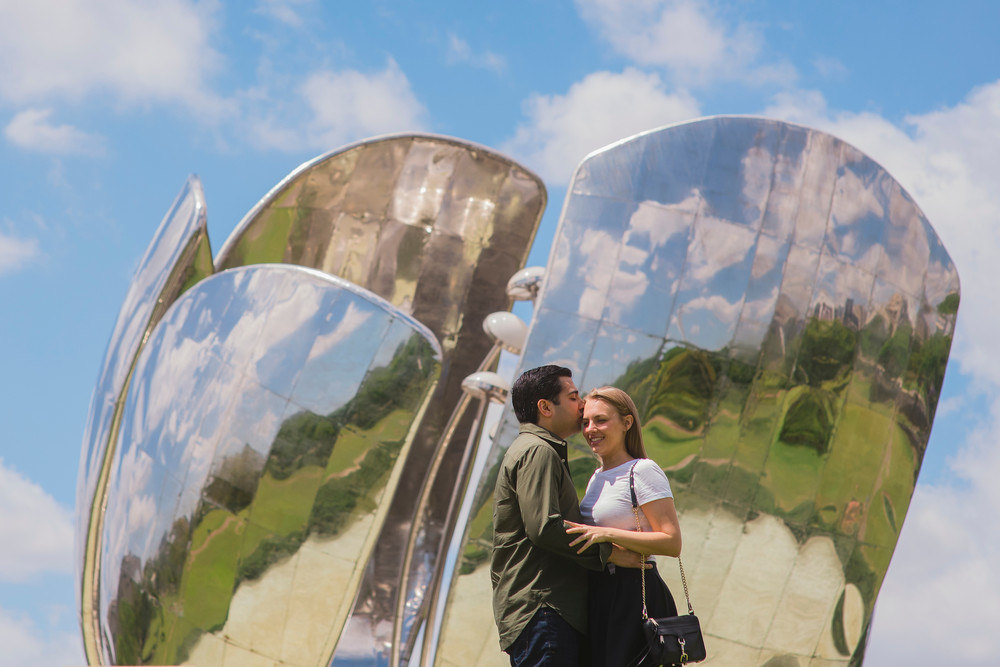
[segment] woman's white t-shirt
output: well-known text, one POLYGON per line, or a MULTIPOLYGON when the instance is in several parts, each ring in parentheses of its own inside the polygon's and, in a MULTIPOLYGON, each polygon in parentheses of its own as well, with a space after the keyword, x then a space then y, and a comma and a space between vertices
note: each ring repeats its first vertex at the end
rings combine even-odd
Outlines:
MULTIPOLYGON (((585 494, 580 505, 584 523, 627 530, 635 530, 635 522, 632 507, 629 485, 629 471, 635 464, 634 479, 637 501, 640 507, 649 502, 664 498, 672 498, 672 493, 667 477, 660 467, 652 460, 647 458, 633 459, 607 471, 599 467, 589 480, 585 494)), ((639 514, 642 531, 652 531, 651 526, 640 508, 639 514)))

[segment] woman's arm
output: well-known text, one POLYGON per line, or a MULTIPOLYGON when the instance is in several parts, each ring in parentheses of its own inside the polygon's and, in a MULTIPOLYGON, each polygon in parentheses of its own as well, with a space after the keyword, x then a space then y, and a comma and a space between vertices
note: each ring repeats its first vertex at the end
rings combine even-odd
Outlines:
POLYGON ((567 533, 580 535, 569 546, 581 545, 577 551, 581 553, 595 543, 610 542, 645 555, 663 555, 675 557, 680 554, 682 544, 680 530, 673 499, 663 498, 639 506, 650 523, 651 531, 643 532, 582 524, 565 521, 567 533))

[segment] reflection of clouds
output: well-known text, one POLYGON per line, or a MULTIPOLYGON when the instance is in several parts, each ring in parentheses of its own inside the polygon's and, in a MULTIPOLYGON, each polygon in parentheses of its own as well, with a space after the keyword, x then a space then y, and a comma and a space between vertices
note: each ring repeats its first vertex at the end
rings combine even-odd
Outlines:
POLYGON ((748 319, 758 321, 769 321, 774 313, 775 307, 779 293, 779 288, 776 284, 767 296, 757 299, 745 301, 743 306, 742 319, 748 319))
MULTIPOLYGON (((783 253, 762 251, 763 239, 758 246, 758 250, 754 258, 754 262, 751 271, 751 277, 758 280, 781 268, 781 264, 786 258, 783 253)), ((780 281, 780 275, 776 275, 776 279, 780 281)))
POLYGON ((918 293, 924 281, 924 275, 928 268, 931 248, 923 218, 912 201, 903 196, 902 190, 896 185, 890 206, 892 218, 887 229, 886 251, 894 279, 901 287, 912 293, 918 293))
MULTIPOLYGON (((885 210, 876 193, 848 164, 843 167, 839 175, 833 213, 836 226, 852 226, 862 219, 869 216, 880 220, 885 217, 885 210)), ((845 244, 851 242, 845 238, 845 244)))
POLYGON ((616 267, 617 253, 615 253, 621 243, 605 231, 593 230, 584 234, 577 249, 578 256, 574 260, 577 264, 584 283, 580 296, 578 310, 582 314, 590 316, 599 316, 602 309, 605 294, 616 267))
POLYGON ((820 273, 816 278, 816 294, 814 298, 814 302, 824 301, 830 305, 839 307, 843 306, 848 298, 853 299, 856 305, 864 305, 868 303, 870 296, 874 279, 873 275, 848 264, 843 263, 832 258, 827 257, 822 260, 820 267, 820 273))
POLYGON ((609 311, 613 320, 619 321, 634 307, 636 302, 645 294, 650 284, 648 276, 643 271, 627 272, 620 271, 615 275, 613 291, 613 298, 609 298, 609 311))
POLYGON ((754 204, 758 210, 758 218, 763 212, 763 208, 771 189, 775 157, 771 150, 763 146, 752 146, 746 152, 741 161, 743 179, 742 194, 745 200, 754 204))
MULTIPOLYGON (((263 355, 269 350, 286 346, 288 342, 302 335, 305 328, 306 335, 313 324, 311 317, 305 315, 319 312, 326 305, 324 296, 328 293, 312 284, 285 278, 275 280, 274 276, 261 272, 255 279, 252 289, 256 291, 247 293, 249 313, 265 313, 266 321, 260 322, 256 347, 263 355), (269 309, 262 308, 265 297, 257 292, 264 294, 278 292, 269 299, 269 309)), ((251 323, 240 320, 241 327, 251 323)), ((227 340, 227 347, 236 347, 227 340)))
POLYGON ((692 188, 690 195, 681 201, 666 207, 654 201, 645 201, 640 203, 637 209, 630 219, 628 234, 648 234, 650 246, 655 248, 663 245, 678 231, 675 227, 663 224, 665 211, 678 209, 684 211, 697 211, 700 206, 702 197, 697 188, 692 188))
MULTIPOLYGON (((139 442, 120 442, 124 449, 120 461, 120 465, 110 481, 107 515, 105 523, 105 551, 112 556, 112 562, 116 562, 128 553, 129 538, 143 528, 148 526, 156 512, 156 499, 145 493, 152 476, 153 460, 139 448, 139 442)), ((105 590, 102 595, 109 600, 114 598, 113 591, 105 590)), ((109 585, 117 586, 117 581, 111 581, 109 585)), ((105 565, 109 564, 105 558, 105 565)))
POLYGON ((703 218, 695 228, 695 235, 688 254, 685 282, 692 284, 706 284, 721 270, 745 261, 754 246, 754 233, 747 229, 709 218, 703 218))
POLYGON ((689 317, 693 314, 699 311, 707 311, 721 321, 729 323, 734 321, 740 310, 742 303, 740 300, 732 304, 723 297, 719 295, 710 295, 705 297, 699 297, 691 300, 683 306, 682 311, 684 317, 689 317))
MULTIPOLYGON (((673 238, 680 236, 686 236, 689 230, 689 219, 679 217, 666 207, 646 201, 640 204, 631 216, 618 259, 618 267, 614 277, 613 300, 609 299, 609 307, 612 318, 619 321, 635 308, 654 280, 661 282, 658 286, 661 292, 673 293, 677 282, 668 278, 679 274, 682 266, 662 266, 666 259, 664 252, 673 238)), ((696 205, 700 196, 696 192, 679 206, 696 205)), ((683 261, 684 248, 679 248, 677 254, 679 262, 683 261)))
MULTIPOLYGON (((331 333, 316 337, 311 356, 317 356, 326 354, 361 328, 372 316, 373 312, 369 310, 363 311, 356 302, 351 302, 348 306, 340 321, 331 333)), ((326 320, 328 321, 331 315, 327 313, 326 320)))

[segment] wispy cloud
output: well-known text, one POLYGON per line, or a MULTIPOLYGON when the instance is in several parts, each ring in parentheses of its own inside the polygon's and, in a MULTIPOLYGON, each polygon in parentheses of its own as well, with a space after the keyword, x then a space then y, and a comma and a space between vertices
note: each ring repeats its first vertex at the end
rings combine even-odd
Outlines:
POLYGON ((447 59, 450 64, 465 64, 477 68, 490 70, 498 74, 502 73, 506 68, 506 62, 503 57, 491 51, 487 50, 480 52, 475 52, 467 41, 452 33, 448 33, 448 44, 447 59))
POLYGON ((0 78, 0 100, 18 103, 57 98, 78 98, 94 93, 108 93, 125 102, 169 101, 181 103, 204 113, 216 113, 221 102, 207 87, 207 78, 221 66, 221 56, 211 45, 218 2, 183 0, 171 2, 139 3, 128 0, 38 0, 31 2, 0 2, 0 62, 4 62, 4 76, 0 78))
POLYGON ((39 255, 38 241, 34 239, 21 239, 5 235, 0 232, 0 275, 16 271, 23 267, 39 255))
POLYGON ((786 61, 766 62, 762 60, 763 37, 758 28, 751 24, 727 24, 713 10, 711 4, 692 0, 577 0, 576 4, 581 15, 616 50, 640 65, 660 67, 669 71, 677 84, 693 87, 705 87, 720 80, 759 84, 769 83, 787 85, 793 83, 797 75, 795 68, 786 61))
POLYGON ((64 508, 38 485, 3 464, 0 458, 0 516, 4 517, 0 524, 0 581, 22 581, 34 576, 54 572, 67 573, 72 571, 73 531, 70 511, 64 508))
POLYGON ((31 618, 12 612, 0 607, 0 645, 4 646, 0 654, 0 667, 23 667, 27 665, 70 665, 85 664, 81 638, 78 632, 66 629, 39 628, 31 618))
POLYGON ((352 69, 325 69, 312 72, 298 85, 293 94, 294 104, 278 103, 272 93, 266 93, 253 102, 248 121, 250 134, 259 147, 291 151, 304 149, 329 150, 370 136, 397 132, 422 131, 427 127, 427 110, 416 96, 406 76, 394 60, 390 59, 383 70, 371 74, 352 69))
POLYGON ((10 143, 27 150, 53 154, 98 154, 102 152, 102 138, 97 135, 88 133, 67 124, 55 124, 50 121, 53 109, 31 109, 19 112, 4 129, 4 135, 10 143))
POLYGON ((698 103, 689 95, 682 92, 669 92, 658 75, 629 68, 621 73, 595 72, 576 83, 563 95, 534 95, 525 102, 524 109, 527 120, 518 127, 513 138, 501 148, 520 159, 537 171, 549 182, 562 184, 567 182, 576 166, 587 154, 612 142, 637 133, 698 115, 698 103))
POLYGON ((313 3, 315 0, 259 0, 257 6, 256 11, 261 14, 271 17, 294 28, 301 28, 304 24, 304 20, 297 9, 313 3))

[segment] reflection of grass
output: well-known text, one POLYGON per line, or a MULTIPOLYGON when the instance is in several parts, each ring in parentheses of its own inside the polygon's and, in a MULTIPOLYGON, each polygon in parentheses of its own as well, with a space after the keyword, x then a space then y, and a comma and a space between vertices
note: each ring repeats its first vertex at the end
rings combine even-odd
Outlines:
POLYGON ((901 520, 908 508, 915 479, 915 456, 906 434, 898 427, 894 427, 889 445, 888 458, 884 467, 880 472, 872 497, 868 518, 860 537, 866 542, 892 548, 896 542, 901 520))
MULTIPOLYGON (((200 635, 224 627, 235 590, 241 581, 259 576, 276 562, 296 552, 309 534, 334 535, 360 513, 373 511, 381 497, 415 415, 440 369, 432 348, 422 337, 412 336, 398 348, 389 366, 372 369, 351 401, 333 414, 322 416, 302 411, 284 421, 272 446, 262 475, 251 457, 225 459, 222 466, 240 481, 252 482, 252 492, 228 509, 219 508, 208 494, 204 495, 188 530, 188 516, 176 519, 157 556, 146 563, 142 582, 157 598, 127 581, 120 582, 116 602, 121 609, 115 635, 128 643, 117 657, 127 662, 171 664, 185 659, 200 635)), ((266 250, 268 243, 260 239, 259 250, 266 250)))
MULTIPOLYGON (((320 531, 329 534, 333 523, 341 527, 355 514, 359 501, 367 512, 374 507, 373 497, 381 493, 384 482, 402 442, 380 442, 384 434, 394 434, 413 419, 409 411, 400 409, 392 412, 363 434, 344 428, 333 450, 355 469, 345 476, 342 467, 332 458, 326 469, 308 465, 295 470, 286 480, 275 480, 268 474, 262 474, 253 503, 235 515, 223 509, 208 510, 194 529, 179 591, 174 595, 162 595, 159 602, 164 609, 182 609, 185 621, 195 627, 211 632, 223 627, 227 618, 231 599, 240 580, 256 578, 277 562, 295 553, 313 527, 309 520, 317 505, 327 502, 331 505, 320 512, 327 521, 320 531), (328 498, 317 497, 318 484, 325 476, 328 498), (342 475, 331 475, 331 470, 342 475)), ((155 646, 154 662, 165 664, 187 658, 185 649, 172 649, 178 642, 161 641, 170 628, 170 615, 163 615, 151 623, 148 645, 155 646)), ((192 646, 202 630, 196 630, 182 641, 192 646)))
MULTIPOLYGON (((846 505, 852 501, 866 503, 880 471, 885 450, 885 441, 890 431, 891 421, 884 416, 856 403, 847 402, 835 431, 830 451, 819 486, 817 507, 832 506, 834 511, 826 510, 823 517, 842 517, 846 505)), ((834 529, 836 525, 826 524, 823 528, 834 529)))
POLYGON ((654 459, 665 469, 672 468, 699 451, 702 441, 701 435, 694 435, 679 427, 667 418, 660 416, 655 416, 643 425, 643 439, 649 457, 654 459))
MULTIPOLYGON (((773 494, 776 515, 790 517, 790 514, 804 503, 812 504, 816 493, 817 482, 822 472, 823 459, 813 448, 786 444, 779 441, 772 444, 765 468, 763 483, 773 494)), ((799 517, 800 521, 809 517, 799 517)))
POLYGON ((233 266, 240 265, 279 262, 283 260, 290 229, 300 213, 299 208, 280 208, 274 207, 268 209, 265 215, 266 222, 260 219, 251 227, 251 231, 242 237, 234 250, 228 264, 233 266))
POLYGON ((276 480, 266 472, 261 476, 251 508, 249 517, 252 522, 280 535, 285 535, 302 528, 306 521, 321 479, 322 469, 316 466, 304 466, 293 473, 288 479, 276 480))
POLYGON ((191 549, 182 580, 178 598, 182 603, 186 620, 197 627, 211 629, 221 627, 227 616, 235 578, 236 563, 242 537, 242 523, 226 510, 212 510, 205 516, 192 535, 191 549))
POLYGON ((733 385, 728 388, 720 399, 707 431, 704 445, 700 456, 705 459, 730 459, 734 453, 739 440, 740 426, 740 416, 747 399, 748 389, 743 385, 733 385))

